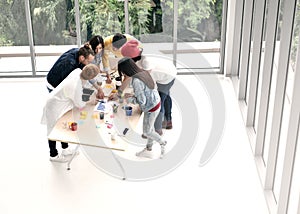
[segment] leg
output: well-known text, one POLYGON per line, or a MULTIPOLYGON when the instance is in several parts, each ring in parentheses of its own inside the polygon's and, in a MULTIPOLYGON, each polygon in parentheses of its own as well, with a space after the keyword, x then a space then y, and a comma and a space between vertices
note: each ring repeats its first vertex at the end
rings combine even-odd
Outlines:
POLYGON ((160 109, 158 109, 154 112, 145 112, 144 114, 143 127, 144 135, 146 135, 148 140, 147 146, 148 144, 152 147, 153 141, 153 140, 157 142, 162 145, 163 144, 165 144, 165 141, 161 138, 162 137, 153 130, 155 120, 160 111, 160 109))
POLYGON ((49 147, 50 151, 50 157, 54 157, 58 155, 58 152, 56 148, 56 141, 48 140, 49 147))
POLYGON ((68 147, 68 143, 62 142, 61 141, 61 145, 62 149, 67 149, 68 147))
POLYGON ((164 116, 165 118, 165 122, 164 122, 166 130, 167 129, 172 129, 172 100, 170 96, 168 95, 166 98, 165 103, 164 101, 165 112, 164 116))
POLYGON ((48 142, 50 150, 50 161, 57 162, 67 162, 67 161, 63 155, 59 155, 57 150, 56 147, 56 141, 48 140, 48 142))
POLYGON ((162 133, 162 125, 164 117, 165 111, 165 106, 164 108, 166 98, 167 96, 168 95, 164 93, 159 91, 159 93, 161 100, 161 108, 159 113, 155 120, 154 127, 156 132, 157 131, 159 134, 162 133))

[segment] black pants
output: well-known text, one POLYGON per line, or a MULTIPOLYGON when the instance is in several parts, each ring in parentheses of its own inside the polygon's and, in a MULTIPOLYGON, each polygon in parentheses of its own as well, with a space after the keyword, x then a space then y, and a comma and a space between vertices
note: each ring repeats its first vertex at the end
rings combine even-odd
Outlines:
MULTIPOLYGON (((58 154, 58 152, 56 148, 56 141, 48 140, 49 147, 50 151, 50 156, 53 157, 57 156, 58 154)), ((61 141, 61 145, 63 149, 69 148, 68 147, 68 143, 62 142, 61 141)))
MULTIPOLYGON (((56 141, 48 140, 49 147, 50 151, 50 157, 54 157, 58 155, 58 152, 56 148, 56 141)), ((63 149, 69 148, 68 147, 68 143, 62 142, 61 141, 61 145, 63 149)), ((49 93, 53 92, 51 91, 53 90, 47 87, 49 93)))

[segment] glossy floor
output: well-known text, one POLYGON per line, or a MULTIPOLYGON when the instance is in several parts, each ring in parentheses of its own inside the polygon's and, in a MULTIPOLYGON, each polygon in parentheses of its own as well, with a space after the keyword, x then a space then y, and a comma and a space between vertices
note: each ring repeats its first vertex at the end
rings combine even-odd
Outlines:
MULTIPOLYGON (((199 165, 200 161, 212 130, 214 113, 210 100, 211 96, 216 96, 206 87, 211 83, 210 76, 203 75, 199 76, 187 75, 189 76, 178 76, 178 82, 182 83, 191 92, 197 111, 194 120, 199 121, 196 142, 189 154, 178 167, 158 178, 135 182, 131 180, 124 181, 113 177, 102 171, 86 156, 84 151, 73 160, 71 171, 66 171, 66 164, 53 163, 49 161, 48 147, 46 139, 46 127, 40 124, 42 110, 47 92, 43 79, 0 79, 1 106, 0 165, 0 213, 61 214, 71 213, 76 214, 97 213, 114 214, 118 213, 139 214, 162 213, 249 214, 267 214, 268 211, 248 140, 231 82, 228 78, 218 77, 218 83, 222 88, 225 99, 225 106, 220 105, 219 108, 224 108, 225 118, 225 126, 219 144, 215 142, 215 153, 205 164, 199 165)), ((178 133, 188 128, 181 126, 182 100, 175 100, 173 119, 174 129, 165 131, 164 137, 168 140, 167 156, 172 150, 172 145, 178 141, 178 133)))

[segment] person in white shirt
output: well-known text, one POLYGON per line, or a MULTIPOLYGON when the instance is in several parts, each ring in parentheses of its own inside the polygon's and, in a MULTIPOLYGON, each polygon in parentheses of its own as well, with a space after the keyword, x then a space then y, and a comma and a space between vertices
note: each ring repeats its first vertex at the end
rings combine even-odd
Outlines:
MULTIPOLYGON (((174 83, 177 72, 176 68, 171 61, 161 57, 155 56, 148 56, 142 55, 142 50, 139 46, 139 42, 136 40, 129 40, 121 47, 121 52, 124 57, 129 57, 133 59, 140 68, 149 72, 152 77, 156 83, 159 94, 161 98, 161 109, 160 113, 156 119, 154 126, 157 133, 161 135, 163 134, 162 129, 163 127, 167 129, 172 129, 173 125, 172 124, 172 100, 170 96, 170 90, 174 83)), ((126 85, 124 82, 124 86, 119 89, 123 90, 126 85)))
MULTIPOLYGON (((43 109, 43 113, 41 123, 47 125, 47 135, 49 135, 60 117, 61 117, 67 112, 75 107, 79 108, 83 108, 89 100, 90 95, 84 93, 84 88, 86 91, 86 86, 90 87, 92 85, 87 81, 94 78, 98 75, 100 71, 97 65, 92 64, 88 64, 82 70, 78 68, 73 71, 49 94, 45 105, 43 109)), ((71 155, 75 152, 68 148, 68 143, 62 142, 62 153, 58 154, 56 147, 56 141, 48 140, 49 147, 50 151, 50 161, 61 162, 66 162, 65 155, 71 155)))

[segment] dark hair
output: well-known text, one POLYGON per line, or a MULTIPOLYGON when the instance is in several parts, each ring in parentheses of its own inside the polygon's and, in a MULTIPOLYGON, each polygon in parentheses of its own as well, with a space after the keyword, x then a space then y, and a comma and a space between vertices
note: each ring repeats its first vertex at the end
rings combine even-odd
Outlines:
POLYGON ((121 59, 120 59, 118 63, 118 71, 120 76, 122 76, 122 72, 123 73, 127 76, 140 79, 142 81, 151 89, 154 89, 155 84, 152 78, 149 73, 150 72, 144 71, 138 67, 134 61, 131 58, 125 57, 121 59))
POLYGON ((118 49, 120 48, 126 43, 127 39, 125 35, 118 33, 117 33, 113 36, 112 45, 112 46, 118 49))
POLYGON ((131 58, 127 57, 123 57, 125 58, 120 59, 118 63, 118 69, 120 76, 123 73, 127 76, 131 77, 136 74, 142 71, 131 58))
POLYGON ((90 45, 86 43, 87 44, 83 44, 85 45, 79 49, 78 54, 80 57, 81 55, 84 56, 86 59, 89 55, 93 55, 94 56, 95 54, 93 50, 91 49, 90 45))
POLYGON ((104 49, 104 42, 103 38, 99 35, 95 35, 97 36, 93 36, 89 41, 90 46, 91 45, 92 50, 96 53, 95 51, 97 46, 100 44, 101 44, 103 49, 104 49))

